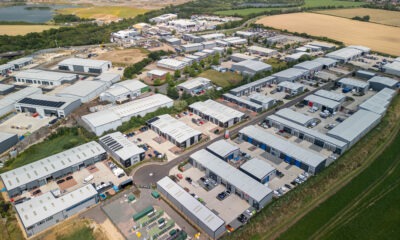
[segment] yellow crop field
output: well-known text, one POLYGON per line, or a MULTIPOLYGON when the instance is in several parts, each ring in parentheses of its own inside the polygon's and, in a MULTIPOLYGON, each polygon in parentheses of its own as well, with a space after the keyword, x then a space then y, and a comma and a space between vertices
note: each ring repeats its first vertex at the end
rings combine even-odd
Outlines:
POLYGON ((9 35, 13 36, 20 35, 24 35, 33 32, 40 32, 53 28, 58 28, 58 26, 46 25, 0 25, 0 35, 9 35))
POLYGON ((358 16, 362 17, 367 15, 370 16, 370 22, 378 23, 388 25, 400 27, 400 12, 396 11, 391 11, 378 9, 360 8, 353 8, 349 9, 343 9, 331 10, 317 11, 317 13, 347 18, 352 18, 358 16))
POLYGON ((83 18, 106 19, 129 18, 131 18, 144 13, 149 10, 131 7, 123 6, 99 6, 97 7, 70 8, 60 9, 56 11, 61 14, 73 14, 79 17, 83 18))
POLYGON ((343 42, 347 45, 364 45, 376 51, 394 55, 400 55, 400 50, 399 46, 400 40, 400 28, 378 24, 353 20, 332 16, 313 13, 295 13, 293 14, 288 14, 269 16, 259 19, 257 23, 278 29, 286 29, 292 32, 306 33, 315 36, 323 36, 343 42))

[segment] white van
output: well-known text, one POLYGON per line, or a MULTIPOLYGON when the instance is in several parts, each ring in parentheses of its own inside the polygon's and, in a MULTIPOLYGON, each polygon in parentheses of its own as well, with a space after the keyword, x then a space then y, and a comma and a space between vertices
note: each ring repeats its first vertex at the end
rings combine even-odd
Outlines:
POLYGON ((84 184, 88 183, 94 179, 94 176, 92 175, 90 175, 84 179, 83 182, 84 184))

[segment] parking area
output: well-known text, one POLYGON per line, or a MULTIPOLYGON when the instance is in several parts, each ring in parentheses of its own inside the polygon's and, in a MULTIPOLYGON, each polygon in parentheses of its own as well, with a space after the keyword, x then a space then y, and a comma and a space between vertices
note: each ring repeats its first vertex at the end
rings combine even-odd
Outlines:
POLYGON ((223 133, 223 128, 219 127, 216 125, 210 122, 203 119, 201 122, 202 122, 202 124, 197 121, 196 123, 192 120, 195 119, 199 119, 201 118, 197 115, 189 112, 186 112, 186 114, 180 114, 179 118, 178 119, 194 129, 199 131, 210 138, 210 141, 220 135, 219 134, 223 133))
POLYGON ((162 231, 166 231, 157 237, 157 239, 166 239, 170 236, 169 231, 183 229, 189 236, 192 236, 198 232, 164 201, 154 198, 151 194, 152 190, 148 189, 141 189, 140 193, 127 193, 118 198, 113 199, 101 208, 122 233, 126 239, 130 240, 145 239, 153 239, 154 234, 158 234, 162 231), (152 207, 156 210, 151 213, 146 214, 141 218, 134 221, 133 216, 134 215, 150 207, 152 207), (165 224, 161 227, 162 223, 164 220, 165 224), (136 199, 132 200, 132 196, 136 199))
POLYGON ((357 66, 366 70, 371 69, 376 71, 380 71, 384 65, 388 63, 393 61, 393 58, 389 57, 382 56, 377 54, 369 54, 358 58, 354 60, 349 62, 351 64, 357 66))
MULTIPOLYGON (((50 181, 45 185, 39 188, 32 190, 28 192, 24 192, 19 198, 27 197, 28 198, 44 193, 51 191, 69 192, 73 191, 87 184, 95 184, 96 187, 110 182, 116 186, 129 178, 125 173, 122 177, 116 176, 109 167, 107 163, 109 161, 105 160, 87 167, 73 173, 58 179, 50 181)), ((111 190, 110 194, 114 194, 111 190)))
POLYGON ((17 113, 12 117, 8 119, 0 124, 0 132, 5 132, 18 134, 19 136, 27 134, 32 133, 44 126, 48 125, 50 121, 56 118, 57 117, 43 117, 39 116, 33 117, 31 114, 27 113, 17 113))
POLYGON ((235 221, 238 216, 250 208, 249 204, 245 200, 241 199, 238 195, 234 194, 225 195, 224 199, 218 198, 218 195, 223 192, 226 192, 226 187, 220 184, 212 183, 210 181, 210 185, 214 185, 211 190, 207 190, 201 186, 203 186, 201 178, 205 177, 205 173, 196 168, 192 167, 182 173, 176 168, 171 169, 170 175, 175 175, 180 174, 184 177, 177 183, 201 202, 208 208, 215 213, 220 217, 228 224, 235 221), (187 177, 188 177, 192 180, 188 181, 187 177))

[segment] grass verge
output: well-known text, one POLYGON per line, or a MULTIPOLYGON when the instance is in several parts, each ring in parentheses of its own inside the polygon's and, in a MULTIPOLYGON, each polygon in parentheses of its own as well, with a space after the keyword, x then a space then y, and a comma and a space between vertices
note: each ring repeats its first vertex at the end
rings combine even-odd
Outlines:
POLYGON ((224 73, 213 70, 208 70, 203 72, 198 76, 201 77, 207 78, 209 79, 215 84, 219 86, 224 88, 227 87, 235 86, 240 83, 243 79, 241 75, 236 74, 232 72, 226 72, 224 73))
MULTIPOLYGON (((315 177, 310 178, 307 182, 291 191, 284 197, 272 202, 257 215, 243 228, 226 237, 228 239, 275 239, 293 225, 305 215, 338 191, 342 188, 361 172, 371 164, 394 139, 400 128, 400 97, 396 96, 388 110, 387 114, 379 125, 368 134, 358 143, 328 168, 315 177)), ((296 239, 308 239, 297 236, 296 239)))

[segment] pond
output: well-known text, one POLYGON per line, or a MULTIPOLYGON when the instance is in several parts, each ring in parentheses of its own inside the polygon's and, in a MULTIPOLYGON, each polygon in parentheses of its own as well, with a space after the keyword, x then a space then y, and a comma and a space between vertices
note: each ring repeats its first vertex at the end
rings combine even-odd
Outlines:
POLYGON ((56 9, 69 8, 77 7, 74 5, 55 5, 41 4, 39 5, 28 5, 12 6, 0 7, 0 21, 13 22, 19 22, 40 23, 44 23, 52 19, 56 9))

